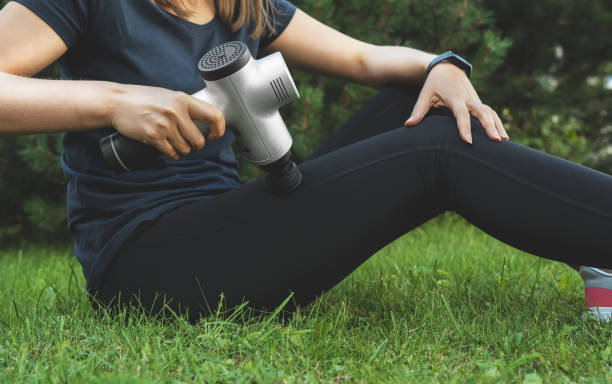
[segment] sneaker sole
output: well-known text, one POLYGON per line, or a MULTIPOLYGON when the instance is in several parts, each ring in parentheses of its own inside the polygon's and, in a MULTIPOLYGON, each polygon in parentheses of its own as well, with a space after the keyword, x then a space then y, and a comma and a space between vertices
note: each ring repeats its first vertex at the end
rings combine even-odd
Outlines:
POLYGON ((587 318, 592 318, 595 320, 603 322, 609 322, 612 318, 612 307, 594 307, 589 309, 584 313, 583 317, 587 318))

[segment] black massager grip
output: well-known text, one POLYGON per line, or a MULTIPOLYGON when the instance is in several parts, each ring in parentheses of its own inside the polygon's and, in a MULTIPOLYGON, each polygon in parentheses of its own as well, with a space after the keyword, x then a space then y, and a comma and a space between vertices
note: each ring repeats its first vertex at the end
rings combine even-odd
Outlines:
POLYGON ((117 173, 122 173, 139 169, 160 168, 165 165, 162 153, 154 147, 126 137, 117 133, 102 138, 99 143, 100 148, 105 161, 110 169, 117 173))

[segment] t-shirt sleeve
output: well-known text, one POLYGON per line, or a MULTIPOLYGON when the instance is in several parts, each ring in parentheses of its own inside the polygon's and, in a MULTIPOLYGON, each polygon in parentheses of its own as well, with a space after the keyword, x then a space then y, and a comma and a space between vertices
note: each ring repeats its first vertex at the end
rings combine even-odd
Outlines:
POLYGON ((66 45, 70 48, 86 30, 87 27, 88 13, 92 0, 13 0, 23 5, 32 11, 44 21, 62 38, 66 45))
POLYGON ((293 17, 296 11, 296 6, 286 0, 272 0, 273 8, 273 15, 270 16, 273 23, 274 29, 273 33, 265 32, 261 39, 260 47, 265 47, 274 41, 285 29, 293 17))

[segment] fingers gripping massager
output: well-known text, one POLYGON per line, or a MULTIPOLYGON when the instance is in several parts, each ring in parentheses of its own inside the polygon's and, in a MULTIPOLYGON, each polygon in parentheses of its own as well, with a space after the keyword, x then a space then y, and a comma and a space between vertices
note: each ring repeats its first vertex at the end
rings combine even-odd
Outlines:
MULTIPOLYGON (((197 66, 204 80, 206 87, 192 96, 216 106, 222 110, 228 127, 235 134, 237 147, 247 160, 268 172, 267 179, 272 192, 280 194, 289 193, 299 186, 302 178, 300 171, 291 158, 292 139, 278 110, 282 106, 286 105, 299 98, 299 94, 281 54, 277 52, 257 60, 253 59, 248 48, 243 42, 233 41, 218 46, 204 55, 197 66)), ((119 173, 164 165, 159 151, 153 147, 136 141, 116 133, 101 139, 99 144, 105 160, 110 168, 119 173)), ((208 123, 194 122, 206 136, 208 123)))

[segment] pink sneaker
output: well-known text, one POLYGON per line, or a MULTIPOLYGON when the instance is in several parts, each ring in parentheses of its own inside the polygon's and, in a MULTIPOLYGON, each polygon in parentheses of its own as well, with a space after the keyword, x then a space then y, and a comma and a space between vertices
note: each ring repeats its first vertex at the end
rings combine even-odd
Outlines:
POLYGON ((593 317, 600 321, 610 321, 612 318, 612 274, 597 268, 583 266, 578 269, 584 282, 585 290, 585 298, 586 304, 589 308, 585 315, 593 317))

